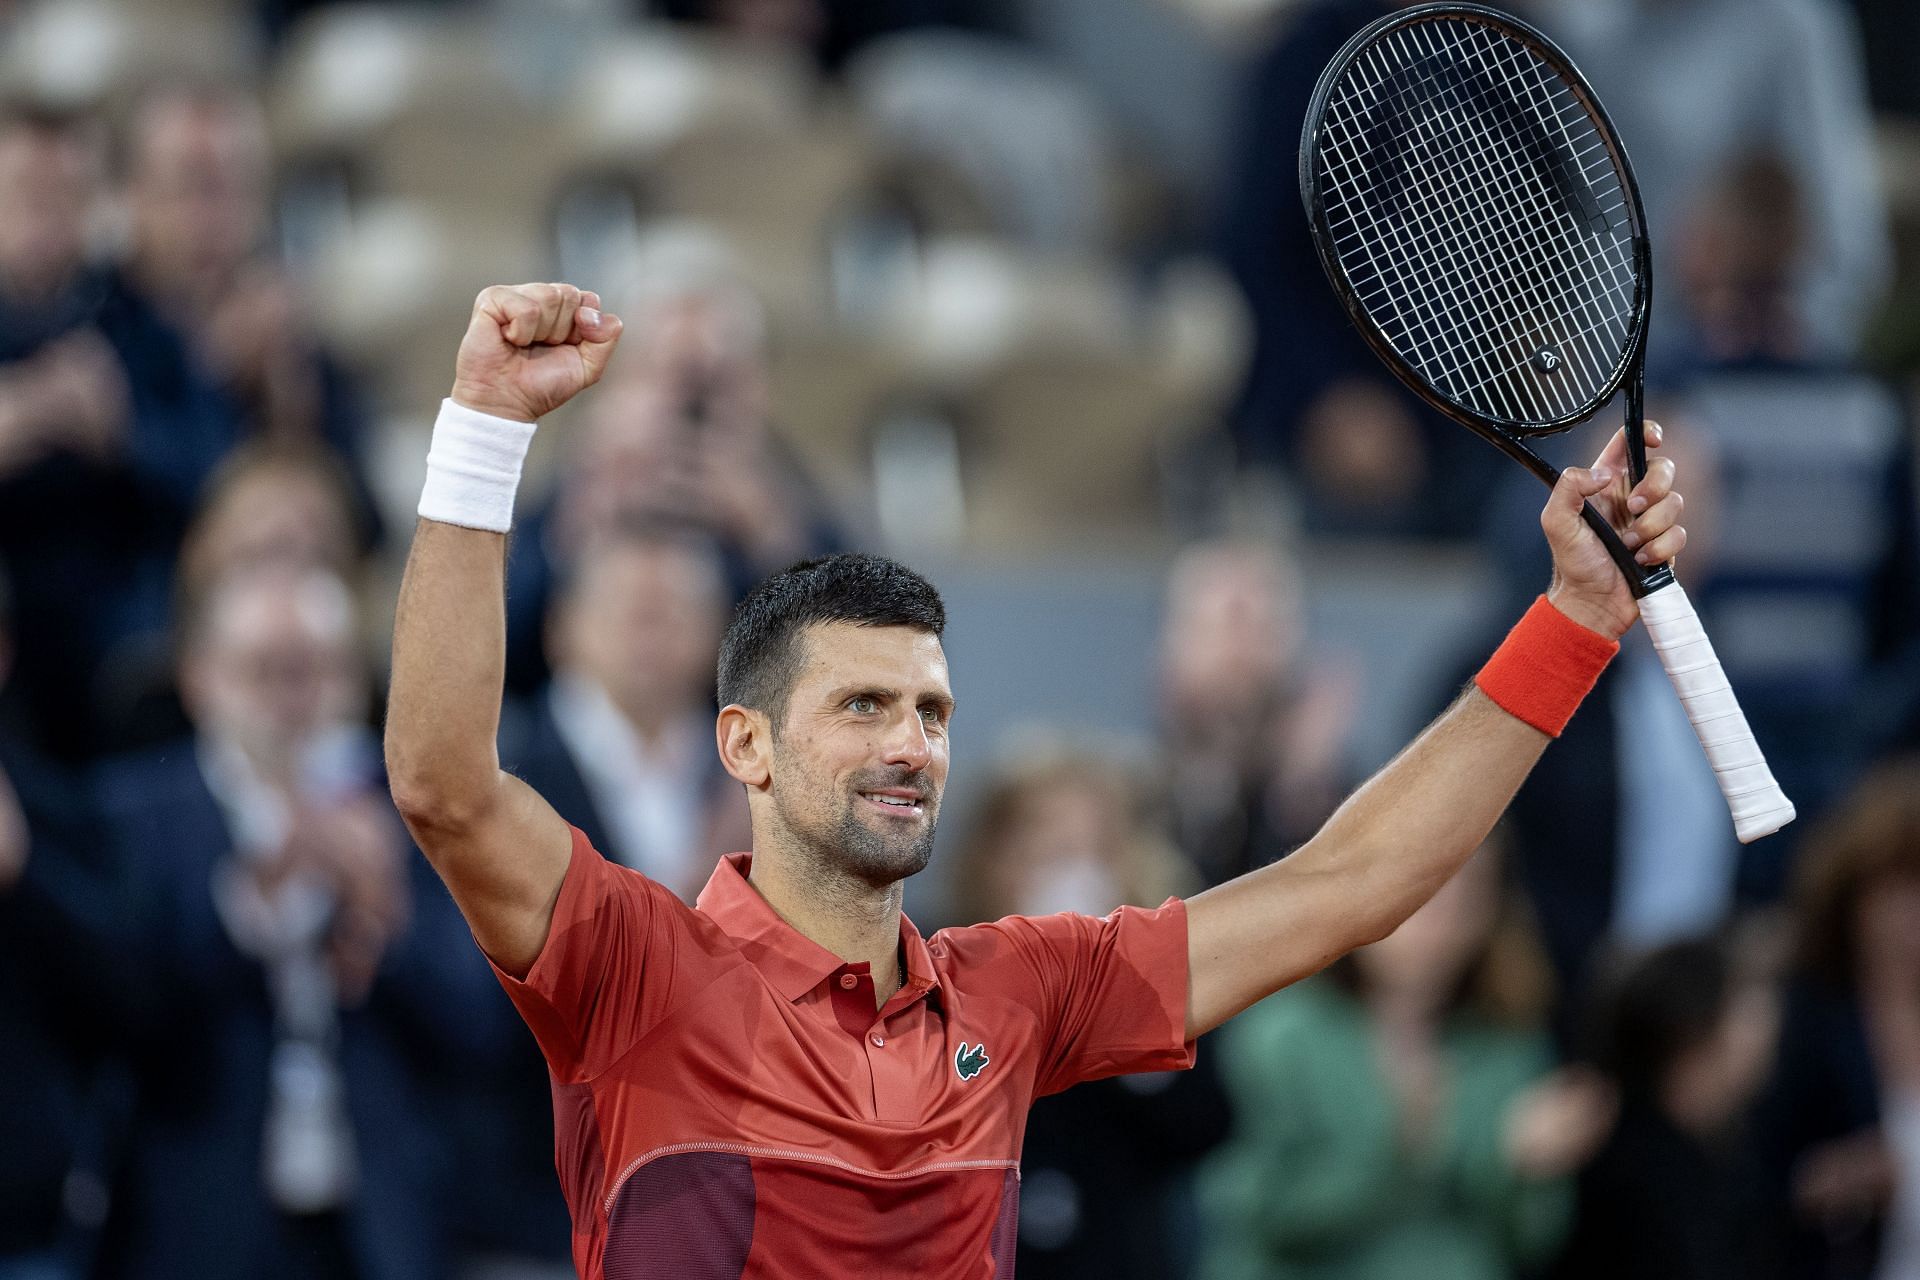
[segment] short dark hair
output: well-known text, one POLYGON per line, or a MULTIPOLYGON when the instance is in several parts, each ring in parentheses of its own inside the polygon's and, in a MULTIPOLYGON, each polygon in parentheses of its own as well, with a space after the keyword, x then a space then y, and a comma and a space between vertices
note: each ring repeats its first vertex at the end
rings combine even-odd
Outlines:
POLYGON ((723 604, 732 597, 724 550, 708 530, 687 520, 641 513, 622 515, 605 528, 593 531, 572 555, 555 562, 549 598, 550 609, 564 605, 578 592, 591 564, 611 552, 622 550, 672 550, 703 561, 712 571, 723 604))
POLYGON ((946 622, 944 604, 936 588, 921 575, 891 559, 867 554, 838 554, 804 561, 761 582, 739 603, 723 638, 718 659, 717 692, 719 706, 737 704, 767 713, 777 728, 784 720, 788 699, 802 661, 802 631, 811 625, 838 622, 870 627, 904 626, 940 637, 946 622))
POLYGON ((1687 1052, 1712 1038, 1734 995, 1739 978, 1727 941, 1711 936, 1673 941, 1640 956, 1615 957, 1612 971, 1603 975, 1591 997, 1587 1033, 1590 1059, 1629 1096, 1643 1099, 1655 1096, 1670 1071, 1687 1052))

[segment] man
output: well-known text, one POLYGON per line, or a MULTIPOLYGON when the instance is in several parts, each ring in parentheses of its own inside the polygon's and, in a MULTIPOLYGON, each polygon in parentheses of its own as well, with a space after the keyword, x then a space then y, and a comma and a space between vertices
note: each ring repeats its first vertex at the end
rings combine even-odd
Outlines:
POLYGON ((1175 837, 1211 886, 1273 861, 1310 837, 1340 801, 1349 782, 1345 760, 1356 693, 1354 674, 1308 653, 1298 568, 1286 554, 1270 544, 1218 539, 1184 549, 1168 574, 1159 666, 1162 755, 1170 780, 1167 799, 1175 837))
MULTIPOLYGON (((1821 364, 1850 362, 1891 278, 1887 209, 1877 173, 1858 22, 1848 6, 1811 0, 1537 0, 1529 8, 1589 77, 1631 153, 1654 246, 1677 245, 1700 188, 1757 154, 1774 154, 1801 195, 1801 230, 1783 301, 1801 354, 1821 364)), ((1657 379, 1705 335, 1678 288, 1655 294, 1650 370, 1657 379)), ((1749 299, 1749 322, 1764 309, 1749 299)))
POLYGON ((353 387, 322 347, 290 277, 267 251, 273 224, 272 155, 263 108, 252 94, 229 86, 160 82, 142 93, 130 109, 121 151, 129 251, 101 320, 129 370, 136 414, 135 453, 185 519, 193 510, 212 471, 240 440, 251 436, 324 445, 347 461, 353 482, 359 535, 370 542, 377 531, 361 458, 367 419, 353 387))
POLYGON ((432 1065, 485 1059, 504 1041, 503 1017, 487 1020, 488 977, 464 952, 457 915, 432 881, 410 884, 415 861, 381 785, 378 756, 361 720, 369 690, 351 598, 339 580, 322 570, 269 568, 228 575, 192 606, 184 627, 181 681, 194 738, 105 768, 97 792, 111 846, 136 887, 140 919, 130 941, 154 995, 132 1065, 138 1091, 105 1276, 429 1280, 446 1274, 440 1205, 444 1148, 429 1119, 444 1090, 432 1065))
POLYGON ((730 595, 717 549, 697 532, 630 526, 605 534, 588 547, 551 609, 549 646, 558 669, 547 687, 502 729, 502 762, 567 812, 603 854, 640 871, 691 903, 711 869, 711 851, 746 839, 746 812, 740 793, 724 776, 712 748, 712 661, 724 626, 730 595))
POLYGON ((1657 463, 1631 497, 1617 484, 1625 447, 1616 440, 1594 470, 1568 469, 1541 517, 1556 556, 1556 582, 1461 699, 1291 857, 1181 903, 1088 916, 1017 917, 922 938, 901 912, 902 882, 927 864, 946 775, 954 701, 940 640, 945 609, 930 583, 875 556, 836 556, 777 574, 743 601, 721 645, 716 741, 724 767, 747 790, 753 851, 724 858, 691 911, 646 878, 607 863, 532 790, 497 767, 495 734, 503 661, 501 581, 514 486, 536 421, 600 378, 621 332, 595 294, 551 284, 489 288, 479 296, 434 437, 418 527, 399 603, 386 751, 395 800, 541 1044, 553 1075, 560 1171, 575 1223, 575 1260, 583 1276, 1010 1275, 1023 1115, 1034 1098, 1098 1076, 1190 1065, 1194 1039, 1258 1000, 1397 927, 1471 855, 1638 613, 1631 594, 1578 513, 1587 496, 1618 518, 1649 563, 1684 545, 1670 464, 1657 463))
POLYGON ((10 578, 16 602, 16 694, 34 735, 49 754, 69 763, 97 748, 96 679, 105 656, 126 632, 142 564, 152 557, 145 501, 125 458, 131 423, 128 384, 113 350, 92 324, 108 288, 106 273, 88 262, 88 234, 106 160, 103 134, 87 117, 0 105, 0 569, 10 578))

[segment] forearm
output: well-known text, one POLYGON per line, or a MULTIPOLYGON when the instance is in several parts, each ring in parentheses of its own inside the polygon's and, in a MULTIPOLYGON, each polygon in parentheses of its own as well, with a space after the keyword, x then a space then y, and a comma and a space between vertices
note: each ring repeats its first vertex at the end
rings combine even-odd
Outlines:
POLYGON ((620 322, 598 312, 598 297, 563 284, 488 287, 477 299, 457 356, 453 390, 436 420, 416 531, 397 606, 386 755, 394 800, 415 839, 447 885, 480 946, 507 971, 525 975, 543 949, 553 908, 570 864, 573 841, 565 823, 536 793, 498 767, 497 740, 505 661, 505 538, 534 424, 599 378, 619 336, 620 322))
POLYGON ((501 783, 496 744, 505 664, 504 575, 506 536, 421 518, 408 558, 396 612, 391 686, 386 729, 386 761, 395 799, 410 826, 459 827, 490 804, 501 783))
POLYGON ((1386 936, 1439 890, 1486 838, 1551 739, 1494 704, 1485 694, 1472 686, 1412 744, 1350 797, 1296 856, 1303 870, 1342 882, 1349 896, 1345 904, 1355 946, 1386 936))
POLYGON ((1284 860, 1199 895, 1188 904, 1191 945, 1189 1035, 1204 1032, 1280 988, 1311 974, 1350 950, 1387 935, 1437 891, 1481 844, 1550 740, 1548 736, 1504 711, 1472 686, 1434 724, 1344 803, 1311 842, 1284 860))

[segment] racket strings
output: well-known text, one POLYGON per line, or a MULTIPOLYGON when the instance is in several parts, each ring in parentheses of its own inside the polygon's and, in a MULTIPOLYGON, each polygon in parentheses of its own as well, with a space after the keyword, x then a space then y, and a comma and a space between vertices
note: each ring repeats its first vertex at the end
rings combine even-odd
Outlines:
MULTIPOLYGON (((1513 265, 1539 256, 1546 247, 1536 227, 1500 216, 1502 211, 1487 208, 1489 197, 1520 203, 1530 201, 1538 205, 1538 193, 1515 186, 1524 181, 1525 163, 1499 131, 1481 131, 1495 143, 1488 153, 1502 162, 1483 189, 1467 187, 1465 194, 1477 195, 1479 208, 1472 210, 1480 222, 1497 229, 1493 244, 1504 253, 1504 262, 1474 263, 1472 248, 1455 234, 1441 247, 1430 237, 1415 237, 1413 248, 1445 248, 1444 258, 1454 269, 1450 292, 1489 295, 1478 298, 1480 312, 1505 310, 1511 316, 1521 305, 1533 310, 1565 311, 1570 303, 1580 311, 1592 308, 1591 289, 1582 290, 1580 278, 1562 273, 1556 297, 1548 298, 1538 268, 1528 271, 1513 265), (1494 269, 1475 272, 1471 268, 1490 265, 1494 269), (1516 227, 1527 234, 1515 235, 1516 227)), ((1435 169, 1447 159, 1429 130, 1414 135, 1415 160, 1430 159, 1426 169, 1435 169)), ((1426 91, 1440 90, 1442 103, 1450 109, 1469 107, 1458 91, 1459 76, 1449 77, 1453 84, 1442 82, 1437 74, 1428 74, 1426 91)), ((1483 330, 1477 335, 1483 340, 1478 349, 1468 346, 1480 358, 1459 360, 1447 371, 1456 390, 1461 390, 1461 376, 1476 365, 1484 367, 1489 363, 1484 339, 1490 336, 1483 330)), ((1537 416, 1565 407, 1543 403, 1538 396, 1527 397, 1527 381, 1518 388, 1527 408, 1537 416)), ((1463 389, 1470 391, 1507 371, 1496 363, 1475 383, 1463 389)), ((1438 197, 1438 180, 1429 172, 1420 185, 1430 200, 1438 197)), ((1405 57, 1411 42, 1404 40, 1397 54, 1405 57)), ((1429 42, 1424 51, 1431 55, 1433 47, 1429 42)))
MULTIPOLYGON (((1537 311, 1543 306, 1560 311, 1570 301, 1583 310, 1593 305, 1591 299, 1580 291, 1578 277, 1562 279, 1560 293, 1571 296, 1548 299, 1543 293, 1538 270, 1531 272, 1532 281, 1511 263, 1525 260, 1530 250, 1536 259, 1546 247, 1537 233, 1526 235, 1524 244, 1516 243, 1514 225, 1533 231, 1527 224, 1515 224, 1486 208, 1489 196, 1523 200, 1534 193, 1516 190, 1514 177, 1523 161, 1496 131, 1487 133, 1499 143, 1498 152, 1506 172, 1496 172, 1497 188, 1490 184, 1483 190, 1469 187, 1464 194, 1478 195, 1480 208, 1473 210, 1481 222, 1496 229, 1496 246, 1507 254, 1506 270, 1496 261, 1493 272, 1481 272, 1476 276, 1469 270, 1475 265, 1471 247, 1453 235, 1443 247, 1435 244, 1431 237, 1415 237, 1414 248, 1444 249, 1443 258, 1456 268, 1452 292, 1506 293, 1504 297, 1482 298, 1480 311, 1504 308, 1509 314, 1525 303, 1537 311)), ((1415 136, 1415 155, 1444 163, 1448 159, 1429 136, 1415 136)), ((1483 340, 1488 336, 1483 329, 1477 336, 1483 339, 1478 361, 1465 358, 1446 371, 1458 390, 1460 373, 1476 364, 1487 364, 1483 340)), ((1437 83, 1426 86, 1430 89, 1441 87, 1446 106, 1468 108, 1455 87, 1437 85, 1438 76, 1430 74, 1424 78, 1437 83)), ((1528 407, 1537 415, 1563 406, 1546 406, 1536 396, 1528 407)), ((1438 198, 1431 175, 1423 186, 1429 199, 1438 198)), ((1482 384, 1506 371, 1497 366, 1479 380, 1482 384)), ((1404 56, 1409 46, 1404 41, 1398 53, 1404 56)), ((1388 81, 1383 77, 1376 81, 1376 88, 1388 81)), ((1432 44, 1426 45, 1426 52, 1432 53, 1432 44)), ((1585 203, 1593 208, 1590 196, 1585 203)), ((1424 167, 1437 168, 1435 163, 1424 167)))
POLYGON ((1453 19, 1418 23, 1396 31, 1355 60, 1329 97, 1318 159, 1336 256, 1376 326, 1433 387, 1475 411, 1515 421, 1548 421, 1578 412, 1606 385, 1629 340, 1637 289, 1627 198, 1598 128, 1560 76, 1528 47, 1476 23, 1453 19))
MULTIPOLYGON (((1531 301, 1537 307, 1546 302, 1537 279, 1529 287, 1527 279, 1518 271, 1510 268, 1503 272, 1495 262, 1495 270, 1490 274, 1483 272, 1476 279, 1463 270, 1453 272, 1455 279, 1446 281, 1450 292, 1473 291, 1486 292, 1490 283, 1496 291, 1504 288, 1508 296, 1503 299, 1483 300, 1482 310, 1486 310, 1486 302, 1503 303, 1510 312, 1518 302, 1531 301)), ((1406 236, 1394 237, 1394 247, 1400 250, 1397 262, 1404 267, 1410 258, 1417 259, 1419 250, 1425 250, 1457 268, 1473 267, 1471 248, 1456 235, 1449 237, 1444 244, 1437 244, 1430 233, 1425 236, 1415 235, 1410 245, 1406 236)), ((1478 210, 1483 221, 1505 233, 1498 236, 1498 246, 1512 258, 1524 259, 1529 249, 1537 259, 1545 248, 1538 234, 1527 235, 1525 245, 1516 244, 1508 219, 1487 216, 1487 210, 1478 210)), ((1524 199, 1529 193, 1516 191, 1511 172, 1525 172, 1517 168, 1522 162, 1510 145, 1502 144, 1499 151, 1511 173, 1500 175, 1500 189, 1480 192, 1482 205, 1486 203, 1484 197, 1491 194, 1524 199)), ((1443 163, 1450 159, 1458 165, 1459 155, 1448 156, 1429 136, 1415 136, 1416 156, 1443 163)), ((1448 109, 1470 107, 1460 96, 1456 89, 1438 85, 1439 75, 1430 69, 1423 79, 1431 82, 1424 87, 1430 92, 1437 87, 1442 88, 1448 109)), ((1577 292, 1577 279, 1563 283, 1563 291, 1573 292, 1571 299, 1558 299, 1563 309, 1566 300, 1571 300, 1584 310, 1593 307, 1591 296, 1577 292)), ((1459 374, 1477 361, 1464 359, 1444 371, 1435 370, 1430 362, 1427 371, 1430 375, 1440 371, 1453 376, 1444 379, 1459 389, 1459 374)), ((1424 183, 1426 196, 1437 198, 1436 181, 1429 175, 1424 183)), ((1381 86, 1390 83, 1390 74, 1377 75, 1371 89, 1376 93, 1381 86)), ((1483 330, 1475 335, 1482 339, 1479 364, 1486 364, 1485 339, 1490 336, 1483 330)), ((1430 328, 1438 318, 1435 309, 1428 307, 1425 318, 1430 328)), ((1537 414, 1548 408, 1535 397, 1529 407, 1537 414)), ((1409 44, 1404 40, 1395 54, 1404 59, 1409 51, 1409 44)), ((1599 210, 1589 195, 1583 203, 1596 214, 1599 210)), ((1407 96, 1405 87, 1394 90, 1404 103, 1407 96)), ((1395 119, 1405 119, 1405 107, 1394 113, 1395 119)), ((1427 43, 1423 51, 1430 57, 1433 51, 1432 43, 1427 43)), ((1431 287, 1435 282, 1429 271, 1424 283, 1431 287)), ((1498 377, 1505 370, 1495 367, 1490 376, 1498 377)), ((1376 70, 1386 61, 1376 54, 1376 70)), ((1423 113, 1413 113, 1417 123, 1423 113)), ((1454 152, 1462 151, 1462 145, 1456 144, 1454 152)), ((1429 163, 1426 168, 1437 168, 1439 164, 1429 163)), ((1491 377, 1482 377, 1481 382, 1489 381, 1491 377)), ((1492 137, 1499 139, 1499 133, 1491 133, 1492 137)))

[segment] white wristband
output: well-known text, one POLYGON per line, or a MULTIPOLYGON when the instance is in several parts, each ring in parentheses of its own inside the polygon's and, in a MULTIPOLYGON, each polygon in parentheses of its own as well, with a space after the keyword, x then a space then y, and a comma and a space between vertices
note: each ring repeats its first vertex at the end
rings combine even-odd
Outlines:
POLYGON ((433 431, 427 461, 427 473, 418 509, 420 517, 464 527, 504 533, 510 528, 515 496, 523 464, 537 425, 500 418, 464 407, 450 398, 443 400, 433 431))

